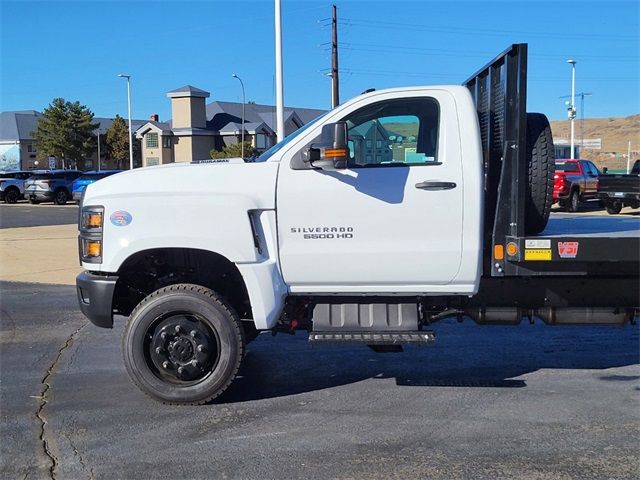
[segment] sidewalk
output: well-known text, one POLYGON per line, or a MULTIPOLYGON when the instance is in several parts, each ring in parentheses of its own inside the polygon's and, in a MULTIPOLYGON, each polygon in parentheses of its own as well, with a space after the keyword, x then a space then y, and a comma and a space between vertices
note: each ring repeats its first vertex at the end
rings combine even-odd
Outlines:
POLYGON ((77 224, 62 225, 0 229, 0 280, 7 281, 41 283, 64 285, 75 285, 75 277, 82 269, 79 264, 77 245, 77 224))

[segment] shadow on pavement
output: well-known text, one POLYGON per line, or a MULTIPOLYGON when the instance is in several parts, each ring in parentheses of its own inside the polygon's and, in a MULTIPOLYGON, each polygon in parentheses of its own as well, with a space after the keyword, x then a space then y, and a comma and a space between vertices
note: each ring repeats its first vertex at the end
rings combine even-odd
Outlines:
MULTIPOLYGON (((307 345, 307 334, 299 333, 293 337, 272 339, 264 334, 248 347, 248 353, 237 379, 228 390, 216 403, 230 403, 285 396, 342 386, 370 379, 394 379, 398 386, 434 387, 525 388, 527 380, 519 377, 542 369, 595 370, 639 364, 639 330, 637 324, 618 327, 551 327, 544 325, 522 325, 515 327, 480 327, 470 323, 458 324, 452 322, 438 325, 436 329, 436 346, 423 348, 409 347, 401 354, 376 354, 364 346, 341 347, 327 346, 314 347, 307 345)), ((602 381, 624 380, 619 376, 608 376, 597 377, 602 381)))

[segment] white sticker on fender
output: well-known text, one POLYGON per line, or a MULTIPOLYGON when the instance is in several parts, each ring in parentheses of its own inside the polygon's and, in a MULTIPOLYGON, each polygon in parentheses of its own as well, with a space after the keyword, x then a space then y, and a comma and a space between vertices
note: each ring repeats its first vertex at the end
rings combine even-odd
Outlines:
POLYGON ((525 242, 525 248, 530 249, 547 249, 551 248, 551 240, 549 239, 526 239, 525 242))

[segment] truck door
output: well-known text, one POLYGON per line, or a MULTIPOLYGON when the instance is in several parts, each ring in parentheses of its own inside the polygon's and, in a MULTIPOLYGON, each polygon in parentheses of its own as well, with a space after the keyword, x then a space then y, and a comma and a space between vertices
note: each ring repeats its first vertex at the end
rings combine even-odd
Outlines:
POLYGON ((283 275, 293 292, 423 291, 429 285, 444 285, 453 281, 461 265, 463 207, 462 168, 458 125, 453 97, 446 91, 433 91, 432 96, 410 97, 386 93, 381 100, 354 109, 339 120, 347 121, 351 159, 346 169, 330 171, 315 169, 303 161, 304 152, 313 142, 283 156, 278 181, 277 202, 280 257, 283 275))

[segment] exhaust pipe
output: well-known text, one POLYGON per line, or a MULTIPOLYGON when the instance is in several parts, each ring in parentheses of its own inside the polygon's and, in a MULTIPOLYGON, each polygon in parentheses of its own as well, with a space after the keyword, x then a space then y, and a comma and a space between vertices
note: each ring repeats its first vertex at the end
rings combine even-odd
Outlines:
POLYGON ((540 318, 548 325, 623 325, 634 320, 634 309, 602 308, 585 307, 567 308, 562 308, 548 307, 534 310, 534 315, 540 318))
POLYGON ((464 314, 468 316, 477 323, 481 325, 518 325, 526 312, 524 309, 511 307, 484 307, 480 308, 465 309, 464 314))

